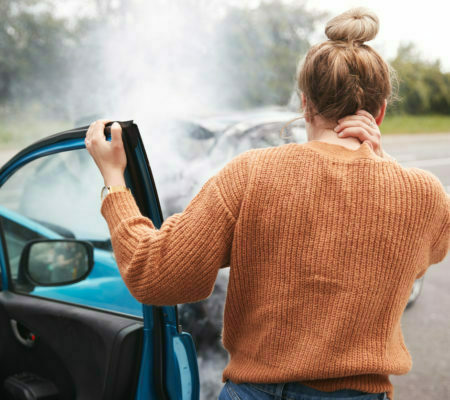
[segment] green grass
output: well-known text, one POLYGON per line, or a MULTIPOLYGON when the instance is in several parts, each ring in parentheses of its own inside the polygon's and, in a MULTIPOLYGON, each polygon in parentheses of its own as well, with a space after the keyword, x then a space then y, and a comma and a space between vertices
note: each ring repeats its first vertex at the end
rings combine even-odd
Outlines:
POLYGON ((31 112, 29 109, 28 112, 24 111, 20 112, 0 112, 0 145, 2 149, 7 148, 27 145, 41 138, 72 127, 69 121, 61 119, 45 117, 40 113, 31 112))
POLYGON ((417 133, 427 133, 450 132, 450 116, 440 115, 397 115, 393 116, 387 116, 383 122, 380 128, 382 134, 417 133))

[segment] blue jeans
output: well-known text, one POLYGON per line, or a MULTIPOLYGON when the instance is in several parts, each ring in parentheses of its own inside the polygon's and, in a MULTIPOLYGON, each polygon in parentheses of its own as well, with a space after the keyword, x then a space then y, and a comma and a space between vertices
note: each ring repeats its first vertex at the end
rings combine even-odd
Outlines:
POLYGON ((334 400, 338 398, 341 400, 389 400, 385 392, 373 394, 355 390, 348 389, 344 389, 332 392, 325 392, 314 389, 296 382, 274 383, 245 383, 237 384, 227 379, 219 395, 218 400, 334 400))

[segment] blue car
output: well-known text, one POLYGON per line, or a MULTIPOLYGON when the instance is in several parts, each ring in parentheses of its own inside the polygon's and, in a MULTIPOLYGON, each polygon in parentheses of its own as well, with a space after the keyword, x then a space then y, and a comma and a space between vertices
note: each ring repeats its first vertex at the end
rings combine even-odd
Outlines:
MULTIPOLYGON (((112 250, 108 227, 100 214, 102 177, 85 148, 84 139, 88 126, 52 135, 24 149, 0 169, 0 256, 1 276, 0 299, 0 356, 2 361, 0 369, 0 399, 75 399, 198 400, 200 387, 196 352, 192 337, 181 329, 176 306, 154 306, 141 304, 133 298, 121 279, 112 250)), ((141 211, 160 228, 163 219, 154 180, 138 128, 132 121, 121 123, 128 162, 125 177, 141 211)))

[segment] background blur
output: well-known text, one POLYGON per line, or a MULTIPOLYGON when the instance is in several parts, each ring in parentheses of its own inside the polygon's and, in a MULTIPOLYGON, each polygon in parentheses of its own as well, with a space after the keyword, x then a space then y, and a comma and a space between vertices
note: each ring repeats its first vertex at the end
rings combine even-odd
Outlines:
MULTIPOLYGON (((164 216, 181 211, 210 175, 243 148, 237 147, 244 140, 253 147, 250 126, 276 110, 273 120, 299 114, 295 99, 295 71, 297 63, 312 44, 325 40, 323 30, 327 20, 352 6, 363 5, 373 9, 380 16, 381 30, 376 40, 370 43, 397 71, 400 85, 399 99, 388 107, 388 115, 381 128, 386 150, 407 165, 431 169, 450 189, 450 56, 447 52, 448 10, 437 0, 416 6, 406 2, 370 1, 353 1, 207 0, 0 0, 0 161, 4 162, 19 149, 42 137, 67 129, 88 124, 98 118, 136 121, 143 136, 162 203, 164 216), (252 124, 234 129, 228 137, 238 137, 233 152, 224 156, 225 144, 217 147, 216 154, 196 166, 196 153, 209 147, 208 140, 224 127, 239 123, 245 116, 252 124), (175 129, 162 129, 156 120, 204 121, 194 126, 194 136, 201 141, 203 148, 182 141, 182 148, 174 146, 175 129)), ((450 348, 449 338, 450 322, 442 317, 450 305, 448 286, 450 265, 445 265, 446 273, 431 271, 421 299, 405 316, 405 337, 415 363, 411 375, 393 379, 399 400, 450 398, 450 356, 443 357, 442 348, 450 348), (434 305, 439 292, 441 301, 437 301, 442 313, 434 305)), ((226 361, 226 354, 219 344, 222 313, 227 281, 226 271, 221 271, 215 292, 201 307, 185 309, 183 326, 192 333, 198 349, 203 399, 213 398, 221 388, 220 376, 226 361)), ((279 126, 270 128, 275 136, 279 133, 279 126)))
MULTIPOLYGON (((58 130, 73 127, 76 122, 96 115, 139 119, 162 115, 190 116, 270 105, 287 105, 293 91, 295 64, 311 45, 324 39, 323 31, 326 20, 347 8, 342 1, 337 5, 332 2, 213 0, 68 0, 63 2, 54 0, 1 0, 0 8, 0 143, 7 145, 25 143, 58 130)), ((445 56, 445 44, 438 35, 427 47, 427 42, 405 42, 403 32, 429 32, 438 22, 427 18, 426 13, 420 21, 411 17, 414 7, 408 7, 403 18, 385 1, 374 2, 374 10, 380 9, 381 31, 378 39, 371 44, 390 61, 400 76, 400 101, 388 110, 392 121, 386 121, 384 132, 399 131, 400 115, 407 124, 406 132, 423 129, 404 115, 428 116, 428 130, 447 131, 450 127, 450 55, 445 58, 428 58, 421 54, 429 48, 440 46, 445 56), (395 14, 396 26, 386 25, 383 16, 395 14), (399 34, 389 36, 393 29, 399 34)), ((432 0, 422 11, 430 10, 435 16, 446 13, 432 7, 432 0)))

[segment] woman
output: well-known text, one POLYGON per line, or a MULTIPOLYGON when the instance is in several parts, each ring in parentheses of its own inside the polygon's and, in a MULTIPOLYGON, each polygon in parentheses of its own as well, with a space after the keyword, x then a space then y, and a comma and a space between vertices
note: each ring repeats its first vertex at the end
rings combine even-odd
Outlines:
MULTIPOLYGON (((307 128, 308 142, 246 151, 236 157, 206 183, 182 213, 174 214, 157 230, 149 219, 142 216, 131 194, 125 190, 108 194, 102 204, 101 211, 108 224, 119 269, 131 293, 141 302, 157 305, 168 305, 203 300, 211 294, 219 268, 230 266, 222 342, 231 356, 221 379, 226 383, 218 399, 325 399, 338 398, 368 400, 393 398, 393 388, 388 374, 406 374, 412 366, 411 357, 403 341, 400 320, 415 279, 423 275, 429 266, 442 260, 448 251, 450 234, 450 203, 442 185, 435 176, 419 169, 401 167, 394 159, 382 157, 379 130, 391 92, 390 69, 383 59, 365 42, 374 38, 378 30, 378 19, 373 13, 356 8, 339 16, 327 23, 326 32, 329 40, 310 49, 299 70, 298 82, 307 128)), ((103 136, 104 121, 97 121, 88 131, 85 145, 101 170, 106 185, 125 186, 123 175, 126 161, 118 125, 114 125, 111 144, 103 136)))

